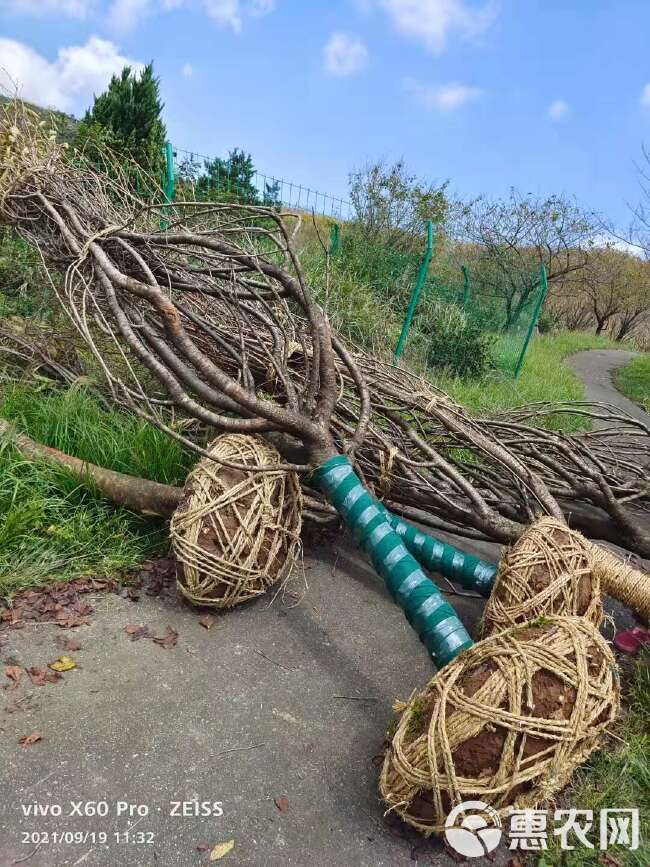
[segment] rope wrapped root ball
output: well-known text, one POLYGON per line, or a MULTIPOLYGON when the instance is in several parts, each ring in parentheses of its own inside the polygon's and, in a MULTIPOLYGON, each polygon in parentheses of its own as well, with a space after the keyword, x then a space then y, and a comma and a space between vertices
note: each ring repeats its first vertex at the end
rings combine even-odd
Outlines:
POLYGON ((501 560, 493 589, 484 611, 484 636, 502 630, 513 625, 526 623, 538 617, 551 615, 580 616, 599 626, 603 618, 599 574, 593 568, 592 547, 582 535, 555 518, 543 518, 530 526, 501 560))
POLYGON ((217 438, 208 450, 215 459, 203 458, 186 479, 183 499, 172 517, 170 531, 176 559, 179 591, 194 604, 219 608, 228 608, 261 595, 270 587, 286 577, 298 556, 302 515, 302 496, 297 474, 280 468, 282 458, 275 448, 259 437, 231 433, 217 438), (251 467, 246 470, 225 466, 220 462, 251 467), (257 469, 277 465, 277 470, 257 469))
POLYGON ((599 579, 603 592, 618 600, 636 612, 646 623, 650 622, 650 574, 634 568, 606 549, 592 543, 588 543, 591 550, 594 575, 599 579))
POLYGON ((567 784, 575 768, 596 748, 605 729, 615 719, 619 708, 619 684, 613 654, 594 626, 582 618, 552 617, 547 620, 510 628, 473 646, 439 672, 420 693, 411 698, 404 708, 384 762, 380 779, 380 792, 387 805, 408 823, 426 834, 442 831, 446 816, 457 803, 477 799, 490 804, 503 818, 510 808, 533 808, 551 798, 567 784))

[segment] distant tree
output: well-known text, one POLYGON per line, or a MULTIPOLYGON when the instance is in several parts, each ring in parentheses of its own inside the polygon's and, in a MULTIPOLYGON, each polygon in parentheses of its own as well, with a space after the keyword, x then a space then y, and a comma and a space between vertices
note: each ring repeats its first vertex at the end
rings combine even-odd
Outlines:
POLYGON ((456 247, 470 267, 473 287, 482 293, 502 300, 505 307, 504 329, 508 330, 518 321, 530 303, 539 285, 539 267, 544 263, 550 285, 557 280, 567 287, 571 275, 576 276, 587 264, 587 254, 594 231, 592 220, 569 199, 559 195, 542 198, 522 194, 513 189, 508 198, 492 201, 481 198, 468 205, 457 205, 449 228, 457 243, 456 247))
POLYGON ((616 250, 609 246, 593 249, 588 258, 587 264, 582 273, 582 278, 576 287, 577 293, 595 321, 595 332, 598 336, 606 329, 612 318, 621 313, 626 304, 626 297, 629 293, 630 285, 636 282, 639 276, 634 259, 627 254, 616 250))
POLYGON ((440 224, 445 218, 448 206, 446 194, 447 183, 439 184, 422 181, 408 171, 403 161, 399 160, 391 166, 380 160, 350 174, 349 193, 357 229, 370 243, 381 241, 405 252, 421 252, 423 234, 427 219, 440 224))
POLYGON ((166 129, 161 117, 163 105, 160 100, 159 79, 154 75, 153 65, 149 64, 139 74, 126 65, 119 76, 114 74, 106 91, 95 98, 92 108, 88 110, 80 126, 78 137, 79 143, 83 145, 99 138, 105 143, 122 152, 136 162, 147 172, 156 177, 161 176, 164 169, 164 156, 163 152, 166 136, 166 129))
POLYGON ((272 182, 265 181, 264 189, 263 202, 264 205, 271 207, 279 208, 282 203, 281 200, 281 189, 279 181, 276 180, 272 182))
POLYGON ((203 170, 195 181, 197 196, 205 199, 240 202, 246 204, 259 204, 259 194, 254 181, 256 173, 252 156, 238 148, 234 148, 229 154, 228 159, 217 158, 205 161, 203 170))

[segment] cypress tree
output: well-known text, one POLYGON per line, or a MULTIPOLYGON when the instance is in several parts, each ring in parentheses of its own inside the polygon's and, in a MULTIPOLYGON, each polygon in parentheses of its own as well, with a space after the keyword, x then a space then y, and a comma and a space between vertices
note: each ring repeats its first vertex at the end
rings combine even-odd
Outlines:
POLYGON ((121 151, 134 160, 146 171, 159 178, 164 170, 163 150, 166 137, 166 129, 161 117, 163 105, 160 99, 159 80, 154 74, 152 64, 148 64, 139 74, 127 65, 118 76, 114 74, 106 91, 95 98, 92 108, 88 110, 80 126, 79 137, 81 142, 98 135, 115 149, 121 151))

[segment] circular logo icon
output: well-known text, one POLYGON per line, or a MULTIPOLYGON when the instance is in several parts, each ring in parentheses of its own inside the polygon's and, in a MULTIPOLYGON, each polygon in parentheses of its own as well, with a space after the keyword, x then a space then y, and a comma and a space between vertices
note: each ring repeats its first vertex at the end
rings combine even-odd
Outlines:
POLYGON ((481 857, 486 855, 496 849, 499 844, 502 834, 502 824, 498 813, 489 805, 481 801, 468 801, 458 804, 448 815, 445 822, 445 837, 449 845, 458 853, 468 858, 481 857))

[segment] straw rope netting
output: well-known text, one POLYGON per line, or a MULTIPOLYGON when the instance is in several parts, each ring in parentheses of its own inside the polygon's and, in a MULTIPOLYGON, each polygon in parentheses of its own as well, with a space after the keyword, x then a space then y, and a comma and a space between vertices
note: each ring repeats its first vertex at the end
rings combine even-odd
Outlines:
POLYGON ((501 560, 494 587, 486 605, 484 617, 484 635, 497 632, 517 624, 524 624, 538 617, 553 614, 583 616, 598 627, 603 618, 600 589, 599 572, 593 569, 593 546, 579 533, 570 529, 562 522, 553 518, 542 518, 530 526, 501 560))
POLYGON ((470 648, 439 672, 420 693, 395 709, 403 711, 383 764, 379 790, 389 809, 426 834, 441 830, 451 808, 466 800, 479 799, 491 805, 503 817, 513 808, 533 808, 549 799, 567 784, 575 768, 589 756, 618 712, 620 691, 613 654, 594 626, 583 618, 553 617, 542 623, 512 628, 488 638, 470 648))
POLYGON ((196 604, 222 608, 228 608, 263 594, 270 586, 286 578, 299 553, 302 510, 302 497, 297 474, 283 469, 259 471, 256 467, 280 465, 281 457, 274 447, 259 437, 231 433, 217 438, 209 449, 215 460, 208 458, 201 460, 187 478, 183 499, 171 520, 170 531, 174 550, 178 563, 178 588, 187 599, 196 604), (249 471, 222 466, 219 461, 251 467, 249 471))

